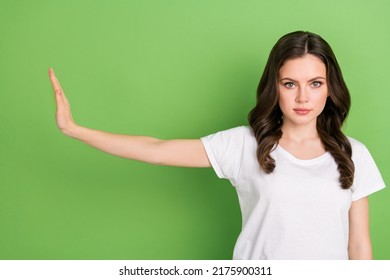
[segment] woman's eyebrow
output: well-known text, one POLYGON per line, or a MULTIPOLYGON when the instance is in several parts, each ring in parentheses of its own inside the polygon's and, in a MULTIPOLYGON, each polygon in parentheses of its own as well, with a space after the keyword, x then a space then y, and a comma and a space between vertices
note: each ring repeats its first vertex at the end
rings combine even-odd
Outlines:
MULTIPOLYGON (((315 77, 307 81, 312 81, 321 79, 325 80, 327 79, 321 76, 316 76, 318 77, 315 77)), ((288 77, 285 77, 283 78, 279 81, 287 80, 295 82, 299 82, 298 81, 288 77)))

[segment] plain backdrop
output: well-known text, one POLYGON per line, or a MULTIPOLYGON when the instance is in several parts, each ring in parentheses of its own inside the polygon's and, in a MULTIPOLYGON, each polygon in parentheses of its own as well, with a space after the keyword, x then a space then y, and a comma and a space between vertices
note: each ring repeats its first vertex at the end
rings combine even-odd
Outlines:
MULTIPOLYGON (((111 156, 62 135, 55 125, 55 100, 47 74, 48 67, 53 67, 70 101, 75 121, 84 126, 116 133, 149 135, 165 139, 176 138, 198 138, 224 129, 247 124, 247 114, 255 104, 255 91, 270 50, 279 37, 292 31, 301 30, 318 33, 329 42, 335 52, 352 96, 352 109, 344 130, 346 134, 359 140, 369 148, 386 182, 390 181, 389 116, 390 94, 389 87, 390 3, 385 0, 358 1, 268 0, 164 0, 127 1, 123 0, 18 0, 12 1, 0 0, 0 259, 230 259, 241 225, 241 215, 235 191, 228 181, 218 179, 212 169, 192 169, 154 166, 111 156)), ((375 259, 390 259, 389 193, 386 189, 370 196, 371 233, 375 259)))

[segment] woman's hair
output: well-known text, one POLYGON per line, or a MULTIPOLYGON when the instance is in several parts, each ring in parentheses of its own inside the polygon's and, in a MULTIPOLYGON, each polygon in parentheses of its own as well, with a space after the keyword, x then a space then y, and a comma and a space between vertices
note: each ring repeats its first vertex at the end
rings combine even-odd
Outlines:
POLYGON ((330 152, 338 166, 340 184, 343 189, 347 189, 352 186, 354 175, 354 164, 351 158, 352 154, 351 144, 341 130, 342 125, 348 114, 351 102, 349 92, 343 78, 342 73, 335 56, 331 48, 327 42, 318 35, 309 32, 297 31, 285 35, 279 39, 271 51, 257 90, 257 100, 256 105, 250 112, 248 116, 249 123, 253 131, 258 144, 257 153, 257 157, 261 168, 267 173, 273 172, 275 165, 275 160, 269 155, 273 150, 282 136, 282 132, 281 128, 283 123, 282 112, 278 103, 279 98, 278 90, 279 70, 287 60, 301 57, 307 54, 313 55, 319 58, 326 66, 326 75, 329 94, 324 109, 317 119, 317 130, 321 140, 326 150, 330 152))

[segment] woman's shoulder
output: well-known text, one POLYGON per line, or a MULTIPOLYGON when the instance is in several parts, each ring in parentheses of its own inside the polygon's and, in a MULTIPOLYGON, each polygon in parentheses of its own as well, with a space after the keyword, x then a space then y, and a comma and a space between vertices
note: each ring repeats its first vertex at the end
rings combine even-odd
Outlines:
POLYGON ((256 145, 256 139, 253 132, 252 128, 250 126, 242 125, 223 130, 216 133, 206 137, 206 141, 208 137, 209 138, 219 139, 219 141, 235 143, 235 145, 242 145, 240 144, 249 145, 256 145))
POLYGON ((242 135, 245 137, 254 137, 253 131, 251 127, 250 126, 240 125, 242 126, 238 126, 234 127, 224 130, 217 132, 219 133, 227 135, 242 135))
POLYGON ((355 159, 358 157, 364 156, 368 154, 370 154, 368 149, 365 144, 364 144, 358 140, 349 136, 347 136, 348 139, 351 145, 352 151, 352 158, 355 159))
POLYGON ((254 136, 254 134, 252 128, 249 126, 242 125, 244 126, 239 126, 239 127, 243 132, 245 134, 250 136, 254 136))
POLYGON ((245 139, 249 141, 253 141, 256 142, 256 139, 252 128, 249 126, 242 125, 235 128, 238 132, 239 130, 242 135, 244 140, 245 139))
POLYGON ((254 136, 251 128, 247 126, 241 125, 243 126, 238 126, 219 131, 215 133, 202 137, 201 138, 204 142, 211 141, 209 140, 214 140, 220 142, 233 143, 233 142, 237 144, 246 142, 248 138, 249 139, 254 138, 254 136))
POLYGON ((363 144, 363 143, 356 139, 349 136, 347 136, 348 139, 352 147, 352 149, 362 149, 367 147, 363 144))

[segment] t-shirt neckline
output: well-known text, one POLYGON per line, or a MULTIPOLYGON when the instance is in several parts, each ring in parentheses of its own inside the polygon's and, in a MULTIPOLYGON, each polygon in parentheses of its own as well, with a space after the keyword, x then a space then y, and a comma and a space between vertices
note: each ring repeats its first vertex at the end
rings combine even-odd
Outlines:
POLYGON ((279 152, 281 154, 285 157, 294 162, 301 165, 311 165, 316 164, 325 160, 331 157, 331 154, 327 151, 323 154, 317 157, 310 159, 300 159, 296 157, 282 147, 281 145, 277 144, 275 151, 279 152))

